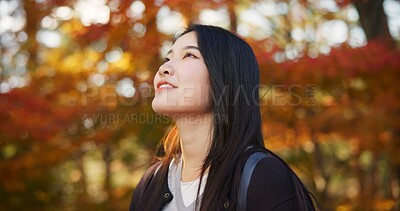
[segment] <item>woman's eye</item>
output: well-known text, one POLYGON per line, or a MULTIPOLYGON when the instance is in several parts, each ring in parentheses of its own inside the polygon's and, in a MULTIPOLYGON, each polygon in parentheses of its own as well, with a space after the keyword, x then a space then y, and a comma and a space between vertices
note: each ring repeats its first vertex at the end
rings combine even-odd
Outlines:
POLYGON ((197 57, 190 53, 186 53, 184 57, 184 58, 189 57, 193 58, 197 58, 197 57))
POLYGON ((170 62, 170 59, 166 57, 164 60, 164 63, 168 62, 169 60, 170 62))

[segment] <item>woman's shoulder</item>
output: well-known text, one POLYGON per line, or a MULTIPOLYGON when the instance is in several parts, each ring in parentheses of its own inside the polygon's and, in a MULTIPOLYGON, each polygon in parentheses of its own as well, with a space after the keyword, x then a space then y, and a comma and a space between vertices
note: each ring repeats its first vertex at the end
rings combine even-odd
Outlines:
POLYGON ((254 147, 249 147, 244 153, 239 161, 241 167, 242 165, 242 171, 250 171, 250 169, 247 165, 253 162, 253 167, 251 175, 250 184, 255 186, 263 184, 264 188, 269 187, 263 190, 269 190, 273 188, 272 190, 276 189, 276 185, 282 188, 282 186, 290 188, 292 181, 292 174, 294 174, 290 168, 283 160, 273 153, 267 149, 263 147, 256 146, 254 147))
POLYGON ((268 150, 260 150, 268 155, 259 160, 259 161, 254 168, 250 181, 247 194, 249 206, 253 206, 262 207, 266 210, 273 210, 277 208, 292 206, 297 207, 299 198, 296 188, 300 188, 304 194, 308 194, 299 180, 295 174, 285 162, 277 156, 268 150))
POLYGON ((278 176, 280 177, 285 176, 289 176, 292 171, 288 165, 287 165, 283 159, 282 159, 277 155, 268 150, 264 150, 266 151, 261 151, 267 155, 261 159, 257 164, 255 168, 256 173, 257 172, 264 173, 270 176, 278 176))
POLYGON ((268 186, 268 190, 273 190, 280 186, 280 189, 287 187, 289 188, 293 186, 292 183, 292 174, 294 174, 288 165, 281 159, 276 155, 270 151, 264 148, 257 148, 251 151, 247 157, 248 160, 250 156, 260 152, 265 155, 261 157, 255 166, 251 177, 250 184, 258 184, 268 186))
POLYGON ((274 190, 278 188, 283 191, 285 188, 289 188, 293 187, 291 174, 293 173, 289 167, 282 160, 278 158, 273 155, 268 155, 260 160, 255 167, 253 173, 250 183, 257 183, 264 186, 266 186, 269 188, 265 190, 274 190))

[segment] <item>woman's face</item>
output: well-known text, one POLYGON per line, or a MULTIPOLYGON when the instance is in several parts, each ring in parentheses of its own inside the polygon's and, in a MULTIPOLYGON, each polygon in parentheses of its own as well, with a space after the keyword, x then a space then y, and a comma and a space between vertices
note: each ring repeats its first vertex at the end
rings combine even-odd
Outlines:
POLYGON ((169 116, 183 114, 206 114, 211 113, 210 87, 209 76, 206 66, 198 48, 196 35, 195 32, 189 32, 179 38, 174 44, 166 56, 165 64, 161 65, 154 78, 155 96, 152 103, 154 111, 161 114, 165 114, 169 116))

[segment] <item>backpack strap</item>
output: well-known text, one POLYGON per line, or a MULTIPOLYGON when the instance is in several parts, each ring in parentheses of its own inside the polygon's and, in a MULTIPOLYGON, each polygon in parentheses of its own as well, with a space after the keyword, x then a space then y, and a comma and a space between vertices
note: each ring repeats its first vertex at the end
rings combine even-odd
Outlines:
POLYGON ((237 210, 240 211, 245 211, 246 209, 247 197, 247 193, 250 182, 254 169, 259 161, 264 158, 268 156, 265 152, 255 152, 248 158, 244 166, 241 177, 239 189, 238 194, 238 199, 237 210))

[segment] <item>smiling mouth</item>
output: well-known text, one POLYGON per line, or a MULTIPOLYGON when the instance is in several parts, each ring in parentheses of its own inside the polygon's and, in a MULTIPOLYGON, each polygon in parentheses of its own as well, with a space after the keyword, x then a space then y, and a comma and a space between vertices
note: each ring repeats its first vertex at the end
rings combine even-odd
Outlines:
POLYGON ((176 88, 172 86, 173 85, 167 84, 162 84, 162 85, 158 87, 158 89, 163 88, 176 88))
POLYGON ((154 91, 158 92, 164 89, 171 89, 178 88, 168 83, 162 83, 162 84, 158 86, 158 88, 154 91))

